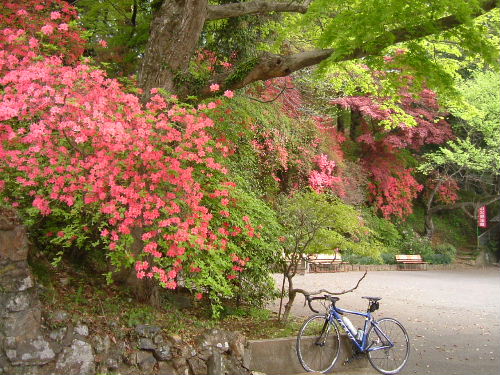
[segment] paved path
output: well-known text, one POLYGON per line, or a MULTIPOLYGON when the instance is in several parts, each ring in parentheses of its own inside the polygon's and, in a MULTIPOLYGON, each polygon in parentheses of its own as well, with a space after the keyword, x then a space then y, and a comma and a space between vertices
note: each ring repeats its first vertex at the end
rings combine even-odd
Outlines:
MULTIPOLYGON (((400 374, 437 375, 500 375, 500 269, 496 268, 443 271, 389 271, 369 272, 356 291, 342 296, 338 306, 356 310, 365 310, 367 303, 361 296, 377 296, 382 297, 377 317, 393 317, 401 321, 407 329, 411 340, 411 351, 409 363, 400 374)), ((362 272, 308 274, 304 276, 296 276, 294 286, 308 290, 315 290, 323 288, 334 291, 350 289, 362 275, 362 272)), ((298 296, 291 313, 298 316, 305 316, 310 314, 308 307, 303 305, 303 298, 298 296)), ((375 370, 359 371, 359 374, 376 374, 375 370)), ((280 301, 275 301, 270 308, 277 311, 280 301)), ((277 284, 281 285, 281 277, 276 275, 277 284)))

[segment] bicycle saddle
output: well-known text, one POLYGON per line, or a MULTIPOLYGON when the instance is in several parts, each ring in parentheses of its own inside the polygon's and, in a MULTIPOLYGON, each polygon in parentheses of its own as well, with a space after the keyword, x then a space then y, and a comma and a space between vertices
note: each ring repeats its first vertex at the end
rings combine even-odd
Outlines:
POLYGON ((367 299, 371 301, 374 301, 375 302, 382 299, 381 297, 374 297, 364 296, 361 298, 367 299))

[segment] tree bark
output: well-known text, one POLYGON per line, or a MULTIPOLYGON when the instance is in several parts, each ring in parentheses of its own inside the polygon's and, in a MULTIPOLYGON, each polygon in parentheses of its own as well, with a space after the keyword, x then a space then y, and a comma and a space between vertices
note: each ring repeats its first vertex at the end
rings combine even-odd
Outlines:
POLYGON ((293 276, 289 275, 287 275, 288 287, 288 300, 285 306, 283 316, 283 320, 284 322, 288 321, 293 304, 297 293, 293 287, 293 276))
POLYGON ((208 10, 206 20, 214 20, 223 19, 255 14, 266 14, 272 12, 287 12, 306 13, 307 10, 312 0, 303 1, 302 3, 288 2, 277 2, 261 0, 257 0, 241 3, 232 3, 220 5, 211 5, 206 9, 208 10))
POLYGON ((149 38, 139 75, 139 85, 144 91, 143 98, 145 102, 150 96, 150 89, 155 88, 162 88, 175 94, 179 91, 175 86, 175 80, 176 76, 186 72, 199 40, 207 12, 207 0, 169 0, 164 2, 154 15, 149 38))
MULTIPOLYGON (((235 70, 217 76, 198 92, 191 87, 176 87, 175 78, 188 70, 189 62, 195 51, 205 22, 218 19, 235 17, 251 14, 264 14, 272 11, 305 13, 311 1, 305 0, 301 3, 291 2, 279 2, 256 0, 243 3, 235 3, 208 6, 208 0, 169 0, 163 2, 159 10, 154 14, 149 38, 139 75, 139 85, 144 91, 143 101, 150 97, 150 90, 157 87, 182 96, 197 95, 203 98, 214 95, 209 88, 211 84, 216 83, 224 90, 241 88, 253 82, 278 77, 286 76, 298 70, 315 65, 331 57, 335 51, 331 49, 320 49, 289 55, 279 55, 267 53, 260 56, 249 71, 235 77, 235 70)), ((432 27, 422 25, 409 28, 399 28, 388 31, 377 39, 370 41, 370 50, 362 46, 345 55, 336 56, 334 61, 346 61, 379 54, 390 45, 417 39, 461 25, 464 21, 454 16, 448 16, 432 21, 432 27)), ((485 2, 475 16, 477 16, 498 6, 495 0, 485 2)))

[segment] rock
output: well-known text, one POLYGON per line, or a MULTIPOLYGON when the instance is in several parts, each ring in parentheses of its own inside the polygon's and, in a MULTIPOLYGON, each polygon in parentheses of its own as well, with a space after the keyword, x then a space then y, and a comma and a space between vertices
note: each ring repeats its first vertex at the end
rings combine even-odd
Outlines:
POLYGON ((34 284, 30 269, 25 261, 17 262, 3 263, 0 257, 0 290, 5 293, 24 291, 32 288, 34 284))
POLYGON ((192 374, 197 375, 206 375, 207 373, 207 365, 204 361, 197 357, 192 357, 187 360, 189 367, 191 370, 192 374))
POLYGON ((157 345, 164 343, 165 340, 164 339, 162 335, 160 334, 158 334, 154 336, 153 340, 154 344, 158 344, 157 345))
POLYGON ((111 358, 107 358, 105 362, 105 365, 108 370, 115 370, 119 368, 120 363, 118 359, 119 358, 109 357, 111 358))
POLYGON ((230 353, 238 359, 241 360, 244 358, 245 354, 245 348, 247 341, 245 336, 238 332, 231 332, 230 334, 229 341, 230 353))
POLYGON ((137 352, 137 356, 136 358, 137 364, 141 370, 146 371, 152 371, 157 362, 152 353, 143 351, 139 351, 141 352, 137 352))
POLYGON ((168 337, 169 341, 176 345, 182 345, 183 343, 183 342, 182 338, 178 335, 171 335, 169 336, 168 337))
POLYGON ((156 348, 156 346, 150 338, 140 338, 138 341, 138 348, 142 350, 155 350, 156 348))
POLYGON ((10 230, 0 230, 0 260, 12 261, 13 262, 24 261, 27 259, 28 251, 28 241, 25 228, 22 226, 17 226, 10 228, 10 230))
POLYGON ((91 345, 81 340, 75 339, 70 347, 65 348, 59 357, 56 363, 56 369, 57 373, 68 375, 91 375, 95 374, 95 367, 94 356, 91 345))
POLYGON ((57 324, 64 323, 69 319, 69 315, 66 311, 62 310, 57 310, 52 314, 50 315, 50 319, 52 322, 57 324))
POLYGON ((161 331, 161 328, 157 326, 149 325, 138 325, 134 328, 136 332, 139 337, 149 338, 152 339, 155 335, 161 331))
POLYGON ((50 343, 45 340, 42 336, 39 336, 34 339, 23 341, 13 337, 7 337, 5 340, 5 353, 12 365, 42 365, 52 361, 55 357, 55 353, 53 348, 50 343))
POLYGON ((178 374, 174 367, 169 363, 167 362, 159 362, 158 365, 159 368, 158 375, 176 375, 178 374))
POLYGON ((177 372, 181 374, 185 372, 185 371, 188 367, 187 366, 186 359, 181 357, 179 358, 173 358, 171 362, 177 371, 177 372))
POLYGON ((229 340, 230 332, 225 331, 223 330, 213 329, 207 331, 197 339, 198 345, 203 348, 212 347, 217 347, 220 351, 225 352, 229 351, 230 347, 229 346, 229 340))
POLYGON ((207 362, 207 375, 215 375, 224 374, 223 369, 222 356, 218 351, 214 351, 214 352, 209 358, 207 362))
POLYGON ((171 359, 172 357, 171 349, 170 345, 166 344, 160 346, 155 349, 154 348, 153 354, 158 361, 166 361, 171 359))
POLYGON ((62 341, 65 336, 67 329, 67 327, 63 327, 58 329, 52 330, 49 334, 49 336, 52 340, 57 341, 62 341))
POLYGON ((74 339, 74 329, 72 324, 69 324, 66 330, 66 333, 62 341, 62 345, 64 346, 68 346, 71 345, 74 339))
POLYGON ((89 327, 83 324, 78 324, 74 329, 74 333, 84 337, 87 337, 89 334, 89 327))
POLYGON ((41 312, 39 307, 22 311, 10 313, 2 319, 2 324, 4 328, 3 333, 5 336, 16 337, 25 340, 37 338, 40 334, 40 330, 41 312))
POLYGON ((224 372, 228 374, 235 375, 249 375, 252 373, 247 369, 242 366, 242 362, 234 357, 230 356, 224 356, 223 359, 224 372))
POLYGON ((111 345, 111 341, 108 335, 106 335, 103 337, 97 335, 95 336, 94 336, 92 341, 94 349, 95 350, 97 354, 106 353, 109 351, 111 345))

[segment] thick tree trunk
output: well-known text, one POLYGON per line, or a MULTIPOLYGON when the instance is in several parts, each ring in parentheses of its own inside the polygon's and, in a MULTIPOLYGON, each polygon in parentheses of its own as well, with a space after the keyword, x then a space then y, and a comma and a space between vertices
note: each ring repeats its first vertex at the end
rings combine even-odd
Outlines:
POLYGON ((196 49, 207 14, 207 0, 166 0, 155 14, 152 22, 150 35, 141 67, 139 78, 139 85, 144 91, 144 100, 148 99, 151 88, 162 88, 174 94, 184 94, 178 91, 190 90, 188 87, 176 87, 175 82, 176 76, 185 72, 188 68, 190 60, 196 49))

